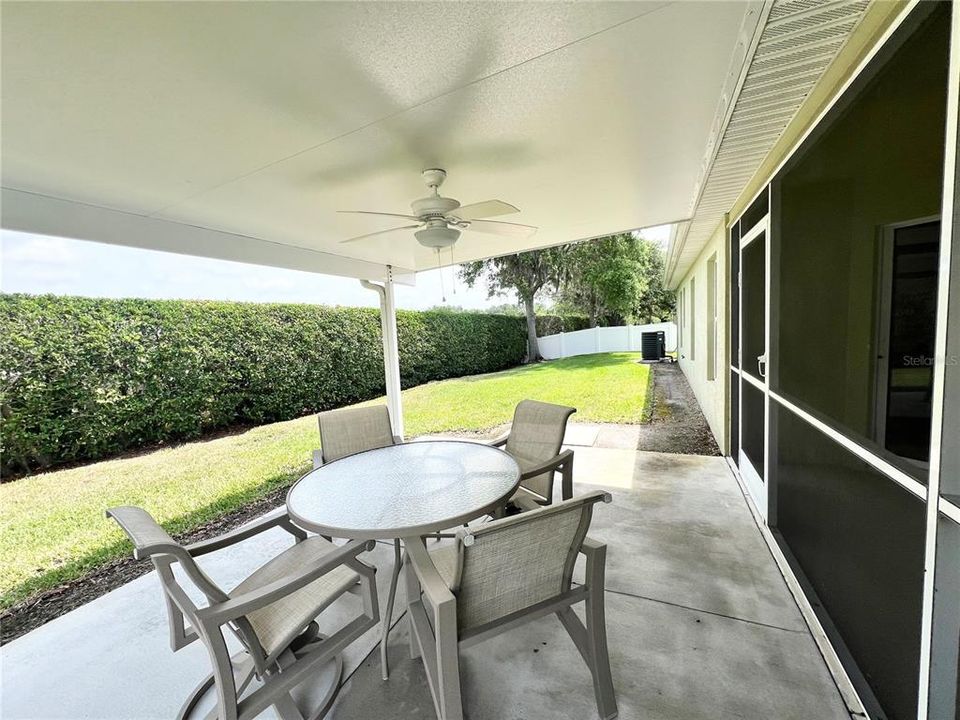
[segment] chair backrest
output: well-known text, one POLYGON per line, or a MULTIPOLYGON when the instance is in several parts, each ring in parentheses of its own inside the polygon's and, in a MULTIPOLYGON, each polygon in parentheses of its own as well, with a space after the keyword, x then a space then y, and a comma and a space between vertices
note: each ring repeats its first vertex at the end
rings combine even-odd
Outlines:
POLYGON ((370 407, 340 409, 317 414, 321 441, 321 450, 323 461, 328 462, 359 452, 393 445, 395 441, 390 420, 388 408, 384 404, 370 407))
POLYGON ((555 505, 484 524, 476 528, 462 529, 457 533, 457 564, 452 583, 457 599, 458 624, 461 629, 476 628, 560 595, 570 589, 574 565, 591 521, 593 506, 597 501, 610 501, 609 493, 597 491, 555 505))
MULTIPOLYGON (((575 412, 575 408, 532 400, 523 400, 517 405, 505 449, 511 455, 530 464, 538 464, 556 457, 560 452, 568 419, 575 412)), ((528 489, 544 498, 548 495, 551 487, 552 471, 541 475, 526 479, 521 484, 528 489)))
MULTIPOLYGON (((205 597, 209 605, 229 601, 229 595, 206 575, 186 549, 178 543, 143 509, 131 505, 107 509, 106 514, 117 522, 134 545, 134 557, 138 559, 151 559, 158 573, 167 605, 171 647, 175 651, 197 639, 195 634, 186 632, 182 621, 185 615, 193 629, 199 627, 196 617, 197 607, 172 570, 173 562, 179 563, 189 580, 205 597)), ((265 654, 252 627, 245 620, 232 627, 239 640, 251 650, 259 666, 265 654)))

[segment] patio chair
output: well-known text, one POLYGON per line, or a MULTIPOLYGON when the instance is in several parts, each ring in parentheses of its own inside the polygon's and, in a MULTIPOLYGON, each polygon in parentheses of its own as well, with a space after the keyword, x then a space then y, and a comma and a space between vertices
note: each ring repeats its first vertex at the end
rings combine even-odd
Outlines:
POLYGON ((320 436, 321 448, 313 451, 313 467, 317 468, 324 464, 355 453, 401 443, 402 439, 393 433, 388 409, 384 404, 370 407, 354 408, 346 408, 324 412, 317 414, 320 436))
POLYGON ((343 663, 338 653, 377 624, 379 617, 374 568, 361 561, 357 555, 374 547, 374 542, 353 541, 339 548, 320 536, 308 537, 281 510, 219 537, 186 546, 176 543, 145 510, 124 505, 107 511, 133 542, 135 559, 150 558, 159 574, 168 613, 171 647, 175 652, 200 638, 206 647, 214 669, 186 699, 177 718, 188 718, 211 687, 215 687, 218 720, 244 720, 253 718, 272 705, 282 720, 304 720, 290 691, 313 678, 324 664, 334 660, 336 675, 317 712, 309 714, 315 718, 325 713, 335 696, 343 663), (294 537, 295 544, 250 574, 230 592, 223 591, 197 564, 194 558, 238 543, 274 527, 282 527, 294 537), (318 634, 317 616, 345 592, 360 596, 363 609, 356 617, 328 638, 318 634), (239 641, 243 649, 231 657, 224 635, 224 627, 239 641), (205 597, 206 605, 198 608, 188 591, 190 585, 205 597), (173 569, 178 564, 189 583, 183 583, 173 569), (255 678, 261 681, 260 687, 244 694, 255 678))
MULTIPOLYGON (((402 439, 393 433, 388 407, 383 404, 369 407, 338 409, 317 414, 322 449, 313 451, 313 469, 348 455, 401 443, 402 439)), ((385 629, 381 643, 381 663, 383 680, 388 679, 388 668, 386 630, 391 624, 397 586, 402 565, 400 540, 393 540, 394 551, 394 566, 391 578, 383 623, 385 629)))
POLYGON ((561 474, 561 499, 567 500, 573 497, 573 462, 574 454, 572 450, 561 451, 568 418, 576 412, 575 408, 531 400, 523 400, 517 405, 510 431, 489 443, 493 446, 501 447, 516 460, 521 470, 520 486, 508 503, 524 511, 552 503, 555 475, 558 470, 561 474))
POLYGON ((610 502, 610 494, 597 491, 577 498, 457 532, 456 543, 428 552, 422 539, 406 544, 406 571, 411 657, 422 655, 437 715, 440 720, 460 720, 463 716, 460 691, 459 648, 478 643, 544 615, 555 612, 591 671, 599 716, 604 720, 616 717, 618 711, 608 658, 604 612, 605 546, 586 537, 596 501, 610 502), (578 553, 586 557, 585 583, 576 586, 571 578, 578 553), (585 601, 586 627, 571 607, 585 601))

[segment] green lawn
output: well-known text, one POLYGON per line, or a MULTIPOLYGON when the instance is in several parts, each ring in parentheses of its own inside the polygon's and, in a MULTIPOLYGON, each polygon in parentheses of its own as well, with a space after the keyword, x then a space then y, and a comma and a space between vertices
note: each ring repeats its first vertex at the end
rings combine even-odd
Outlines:
MULTIPOLYGON (((231 436, 172 447, 137 456, 36 475, 0 485, 0 608, 9 607, 42 590, 78 576, 129 551, 116 526, 103 517, 104 508, 128 503, 145 507, 172 533, 184 532, 288 484, 308 469, 310 453, 318 440, 314 416, 263 426, 231 436)), ((431 383, 403 392, 407 437, 439 432, 488 430, 509 421, 517 401, 528 397, 577 407, 573 421, 640 423, 644 418, 649 368, 636 362, 638 353, 614 353, 578 357, 495 373, 431 383)))

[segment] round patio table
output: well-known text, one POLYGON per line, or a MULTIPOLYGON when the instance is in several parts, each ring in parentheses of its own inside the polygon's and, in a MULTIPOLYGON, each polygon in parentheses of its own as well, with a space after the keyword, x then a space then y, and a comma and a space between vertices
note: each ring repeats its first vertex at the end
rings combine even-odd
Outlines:
MULTIPOLYGON (((465 441, 435 440, 394 445, 350 455, 324 465, 303 476, 289 491, 286 505, 291 519, 303 528, 326 536, 351 539, 397 540, 418 537, 454 527, 483 516, 504 504, 519 487, 520 469, 515 460, 502 450, 487 445, 465 441)), ((399 542, 395 542, 395 558, 386 612, 382 621, 381 652, 384 680, 388 675, 386 655, 387 640, 401 563, 399 542)))

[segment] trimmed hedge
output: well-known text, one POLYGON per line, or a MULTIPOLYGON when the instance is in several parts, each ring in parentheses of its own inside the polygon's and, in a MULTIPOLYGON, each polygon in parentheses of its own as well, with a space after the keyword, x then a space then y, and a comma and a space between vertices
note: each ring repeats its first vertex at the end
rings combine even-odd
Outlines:
MULTIPOLYGON (((20 471, 80 460, 89 461, 157 443, 193 439, 220 428, 275 422, 376 397, 384 393, 383 361, 378 310, 289 304, 140 300, 115 300, 0 294, 0 381, 3 393, 0 445, 3 472, 20 471)), ((523 318, 468 312, 398 312, 399 347, 404 388, 434 380, 499 370, 521 363, 527 350, 523 318)), ((564 319, 547 321, 562 326, 564 319)))

